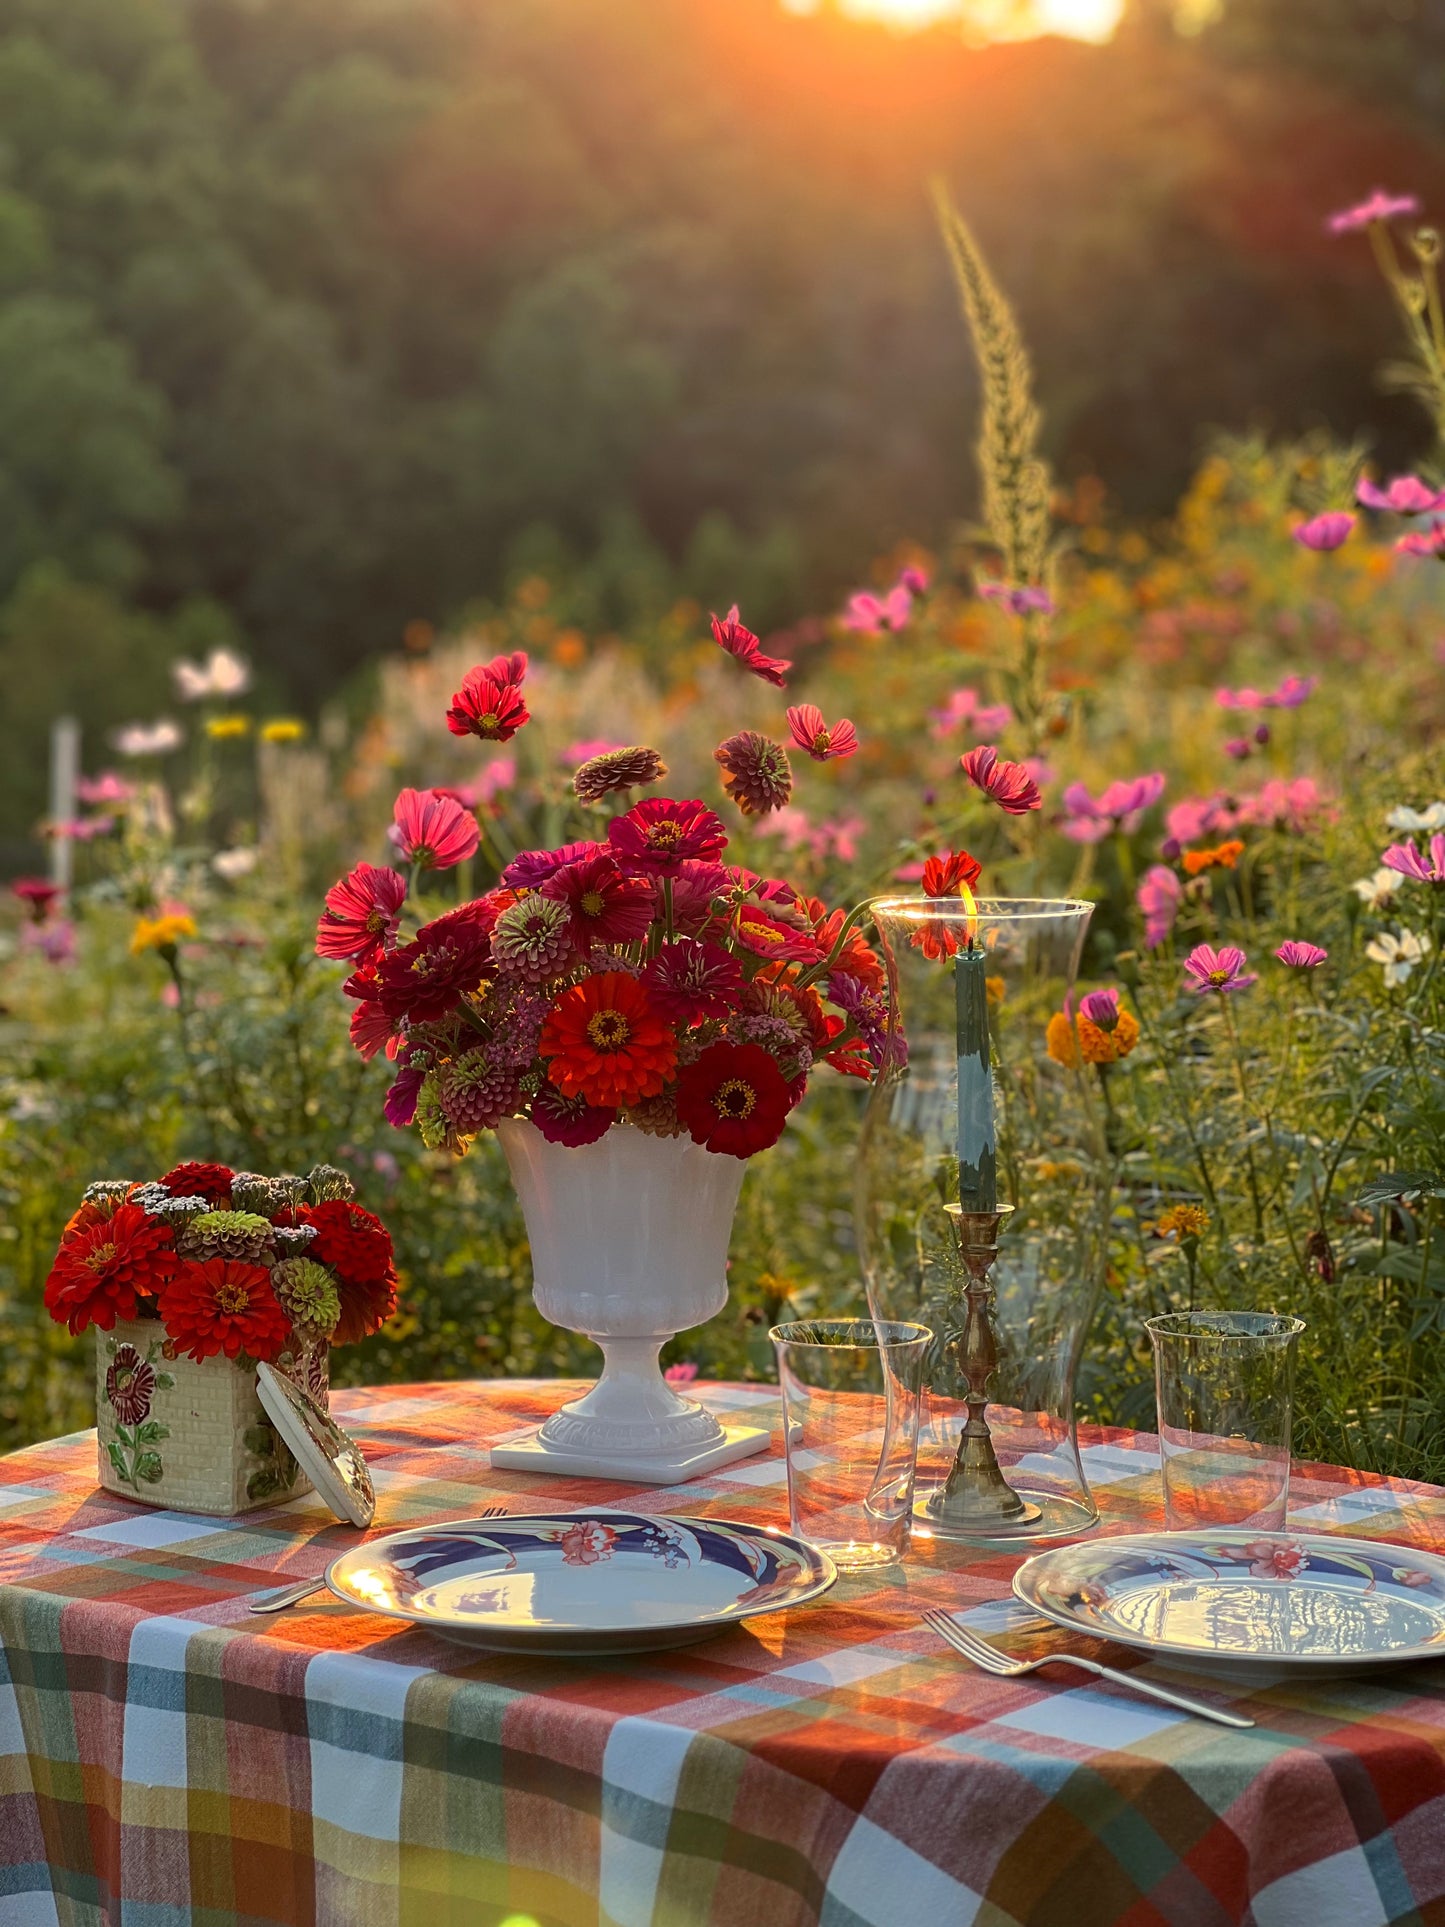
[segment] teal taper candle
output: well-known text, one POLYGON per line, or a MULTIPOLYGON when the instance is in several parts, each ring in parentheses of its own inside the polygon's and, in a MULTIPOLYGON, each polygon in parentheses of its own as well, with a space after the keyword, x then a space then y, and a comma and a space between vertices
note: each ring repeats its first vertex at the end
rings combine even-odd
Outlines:
POLYGON ((996 1137, 991 1069, 985 950, 972 944, 957 953, 954 960, 958 1059, 957 1142, 960 1208, 966 1212, 992 1212, 997 1208, 996 1137))

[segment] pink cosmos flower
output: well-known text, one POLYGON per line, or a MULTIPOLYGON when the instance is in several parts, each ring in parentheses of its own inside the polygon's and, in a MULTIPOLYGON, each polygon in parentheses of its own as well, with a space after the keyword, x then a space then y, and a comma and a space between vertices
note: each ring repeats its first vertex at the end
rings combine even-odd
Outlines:
POLYGON ((1374 510, 1404 515, 1427 513, 1445 509, 1445 491, 1435 491, 1414 474, 1393 477, 1384 490, 1365 478, 1358 483, 1356 493, 1359 504, 1374 510))
POLYGON ((1421 206, 1418 196, 1410 195, 1392 195, 1378 187, 1362 202, 1331 214, 1326 224, 1329 234, 1338 235, 1361 230, 1372 224, 1419 214, 1421 206))
POLYGON ((54 839, 87 842, 110 832, 115 827, 115 819, 108 815, 99 815, 94 817, 62 820, 46 824, 43 834, 54 839))
POLYGON ((1225 754, 1236 760, 1245 760, 1253 754, 1255 746, 1252 740, 1248 738, 1230 738, 1223 743, 1225 754))
POLYGON ((1286 940, 1276 950, 1274 954, 1279 961, 1290 968, 1306 970, 1317 968, 1328 959, 1328 950, 1304 940, 1286 940))
POLYGON ((787 708, 786 715, 794 743, 814 760, 821 762, 848 757, 856 753, 859 745, 855 725, 844 718, 829 729, 822 712, 816 705, 804 704, 787 708))
POLYGON ((648 798, 608 824, 608 840, 615 858, 626 868, 658 876, 676 876, 684 861, 713 861, 728 844, 722 820, 698 799, 680 801, 664 798, 648 798))
POLYGON ((1061 826, 1064 834, 1077 841, 1095 843, 1113 831, 1132 834, 1138 829, 1144 814, 1162 795, 1167 780, 1161 771, 1111 783, 1094 799, 1082 783, 1070 784, 1064 792, 1062 800, 1067 815, 1061 826))
POLYGON ((940 739, 962 726, 978 736, 996 735, 1007 729, 1014 721, 1012 710, 1007 703, 989 705, 982 702, 977 691, 971 688, 964 688, 952 692, 943 708, 931 711, 932 734, 940 739))
POLYGON ((489 803, 497 796, 512 787, 515 782, 517 767, 514 758, 498 758, 485 766, 474 783, 458 785, 436 785, 433 794, 449 798, 466 810, 473 811, 489 803))
POLYGON ((1296 526, 1292 532, 1294 541, 1316 552, 1326 552, 1338 549, 1348 538, 1356 523, 1355 514, 1345 511, 1333 511, 1316 516, 1296 526))
POLYGON ((960 766, 973 784, 1008 814, 1023 815, 1042 806, 1042 798, 1037 782, 1020 763, 999 759, 997 748, 991 745, 980 745, 960 757, 960 766))
POLYGON ((612 753, 629 745, 610 739, 583 739, 570 744, 561 751, 559 760, 568 767, 576 767, 601 755, 612 753))
POLYGON ((1216 691, 1216 702, 1220 707, 1230 710, 1248 711, 1279 708, 1292 709, 1300 707, 1318 686, 1318 678, 1313 676, 1290 675, 1284 679, 1275 691, 1262 692, 1248 686, 1235 690, 1221 688, 1216 691))
POLYGON ((422 791, 406 788, 399 793, 394 808, 394 822, 387 835, 404 859, 430 871, 450 868, 476 853, 480 840, 476 819, 452 798, 433 790, 422 791))
POLYGON ((744 980, 742 967, 729 951, 711 940, 684 936, 663 945, 642 976, 652 993, 654 1003, 668 1018, 691 1025, 732 1015, 737 1009, 744 980))
POLYGON ((399 912, 407 892, 405 879, 394 870, 362 862, 327 892, 323 912, 317 926, 316 951, 325 958, 369 962, 391 943, 399 926, 399 912))
POLYGON ((77 798, 82 803, 90 807, 103 806, 118 807, 133 799, 136 788, 112 771, 106 771, 93 778, 78 777, 75 786, 77 798))
POLYGON ((1234 825, 1234 813, 1226 796, 1222 792, 1208 798, 1188 798, 1172 806, 1166 813, 1167 842, 1179 847, 1202 840, 1234 825))
POLYGON ((1445 883, 1445 831, 1431 835, 1428 856, 1418 848, 1413 840, 1391 846, 1381 855, 1381 863, 1386 867, 1414 880, 1433 884, 1445 883))
POLYGON ((66 965, 74 960, 76 948, 74 924, 67 918, 62 917, 40 924, 27 922, 20 929, 20 942, 22 949, 36 952, 52 965, 66 965))
POLYGON ((758 637, 741 622, 738 605, 733 604, 724 619, 711 615, 712 634, 715 641, 752 673, 777 687, 785 686, 786 673, 792 666, 791 661, 768 656, 762 652, 758 637))
POLYGON ((683 1361, 674 1364, 665 1369, 663 1375, 665 1382, 674 1386, 688 1384, 694 1381, 698 1376, 698 1365, 689 1361, 683 1361))
POLYGON ((1136 892, 1136 901, 1145 921, 1145 945, 1152 949, 1162 944, 1172 931, 1182 897, 1182 885, 1173 871, 1162 865, 1155 865, 1146 872, 1136 892))
POLYGON ((1395 544, 1396 552, 1415 556, 1440 558, 1445 555, 1445 522, 1435 520, 1427 530, 1413 531, 1399 538, 1395 544))
POLYGON ((899 632, 906 626, 912 612, 912 595, 900 584, 896 584, 882 597, 866 591, 855 592, 849 599, 840 623, 844 628, 862 633, 899 632))
POLYGON ((1239 799, 1232 820, 1234 826, 1249 825, 1286 829, 1294 833, 1302 833, 1320 821, 1331 819, 1337 813, 1333 804, 1311 777, 1299 777, 1291 780, 1269 779, 1258 791, 1239 799))
POLYGON ((926 571, 916 566, 907 566, 902 569, 898 578, 898 585, 906 589, 915 597, 920 597, 928 590, 930 577, 926 571))
POLYGON ((1257 981, 1257 974, 1245 971, 1247 958, 1243 950, 1235 946, 1225 946, 1217 950, 1205 942, 1194 947, 1184 962, 1184 969, 1192 980, 1187 987, 1199 994, 1214 992, 1223 995, 1244 989, 1257 981))
POLYGON ((1034 614, 1047 616, 1055 613, 1055 604, 1047 591, 1040 587, 1027 585, 1013 585, 1001 582, 984 582, 977 585, 980 598, 1003 608, 1016 617, 1022 618, 1034 614))
POLYGON ((1119 993, 1116 988, 1110 987, 1087 993, 1080 1002, 1080 1014, 1105 1032, 1111 1032, 1117 1027, 1120 1014, 1119 993))

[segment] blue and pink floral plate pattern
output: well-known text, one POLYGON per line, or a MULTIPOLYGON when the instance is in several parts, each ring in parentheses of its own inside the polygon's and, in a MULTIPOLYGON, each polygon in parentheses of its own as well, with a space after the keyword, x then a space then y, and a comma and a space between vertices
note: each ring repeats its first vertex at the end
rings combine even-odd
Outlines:
POLYGON ((1445 1558, 1411 1547, 1330 1535, 1260 1532, 1239 1528, 1227 1531, 1132 1534, 1057 1548, 1026 1561, 1014 1577, 1013 1590, 1022 1602, 1061 1626, 1197 1665, 1246 1674, 1251 1670, 1351 1671, 1381 1664, 1445 1658, 1445 1558))
POLYGON ((582 1656, 688 1644, 750 1617, 815 1600, 833 1584, 837 1573, 825 1553, 787 1534, 715 1519, 585 1510, 469 1521, 404 1531, 353 1549, 331 1564, 326 1580, 333 1594, 352 1606, 417 1623, 464 1644, 491 1650, 530 1650, 582 1656))

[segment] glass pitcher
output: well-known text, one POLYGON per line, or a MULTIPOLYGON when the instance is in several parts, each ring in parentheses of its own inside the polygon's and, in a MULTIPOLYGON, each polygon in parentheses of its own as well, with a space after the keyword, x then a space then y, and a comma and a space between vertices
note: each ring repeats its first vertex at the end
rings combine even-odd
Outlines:
POLYGON ((924 898, 877 899, 870 907, 886 963, 890 1014, 886 1066, 870 1094, 854 1187, 857 1232, 870 1312, 877 1319, 917 1321, 935 1333, 925 1370, 929 1407, 919 1446, 915 1532, 981 1544, 1047 1540, 1088 1530, 1099 1516, 1078 1452, 1074 1403, 1075 1375, 1103 1280, 1112 1179, 1098 1067, 1081 1062, 1072 1025, 1073 987, 1092 904, 1069 900, 924 898), (965 1155, 963 1217, 960 1213, 960 1132, 977 1126, 979 1073, 964 1062, 965 1108, 975 1124, 960 1123, 959 1094, 964 1012, 959 955, 979 953, 986 1002, 984 1100, 991 1108, 994 1137, 986 1155, 997 1216, 980 1216, 976 1165, 965 1155), (969 1513, 951 1498, 967 1460, 996 1460, 982 1504, 969 1513), (961 1224, 992 1242, 964 1252, 961 1224))

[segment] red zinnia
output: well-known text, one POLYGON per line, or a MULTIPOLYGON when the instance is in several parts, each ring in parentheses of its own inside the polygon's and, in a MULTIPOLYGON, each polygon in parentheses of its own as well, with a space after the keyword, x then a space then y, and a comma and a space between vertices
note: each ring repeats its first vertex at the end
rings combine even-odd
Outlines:
POLYGON ((663 945, 643 975, 659 1009, 670 1018, 692 1025, 710 1018, 724 1018, 736 1010, 744 979, 741 967, 732 954, 713 941, 684 936, 663 945))
POLYGON ((683 863, 673 881, 673 918, 675 930, 680 934, 699 934, 714 920, 713 902, 719 898, 726 898, 732 886, 729 872, 724 865, 714 862, 687 861, 683 863))
POLYGON ((565 904, 570 911, 573 938, 584 950, 589 944, 616 945, 643 938, 653 921, 655 901, 652 885, 641 877, 624 877, 611 856, 597 855, 559 869, 541 884, 539 895, 565 904))
POLYGON ((508 863, 501 872, 501 884, 518 889, 536 889, 560 869, 606 852, 607 844, 591 840, 578 840, 555 849, 525 851, 508 863))
POLYGON ((229 1207, 234 1172, 220 1163, 189 1161, 180 1163, 157 1182, 174 1197, 201 1196, 214 1208, 229 1207))
MULTIPOLYGON (((884 971, 880 959, 855 925, 848 933, 839 956, 833 961, 833 969, 859 978, 870 991, 881 992, 884 984, 884 971)), ((804 907, 813 923, 816 938, 822 955, 829 957, 847 918, 842 908, 830 912, 820 898, 804 899, 804 907)))
POLYGON ((931 898, 959 896, 963 886, 972 887, 981 875, 981 864, 966 851, 958 851, 928 858, 923 867, 922 886, 925 894, 931 898))
POLYGON ((830 728, 825 721, 823 713, 816 705, 804 704, 787 708, 786 714, 794 742, 814 760, 821 762, 849 757, 855 753, 859 746, 855 726, 845 718, 830 728))
POLYGON ((311 1226, 318 1232, 305 1254, 334 1273, 342 1308, 333 1341, 339 1344, 356 1343, 377 1330, 394 1311, 397 1282, 391 1237, 380 1220, 354 1201, 335 1199, 298 1209, 297 1222, 311 1226))
POLYGON ((816 939, 758 906, 746 905, 739 913, 736 925, 736 938, 746 949, 773 962, 817 962, 821 954, 816 939))
POLYGON ((1037 784, 1022 764, 1000 759, 995 746, 980 745, 960 757, 960 765, 972 782, 1009 814, 1022 815, 1042 806, 1042 797, 1037 784))
POLYGON ((520 687, 528 663, 524 653, 502 656, 468 671, 445 716, 450 733, 458 736, 473 735, 488 741, 508 741, 530 718, 520 687))
POLYGON ((170 1227, 133 1204, 121 1204, 108 1219, 73 1230, 63 1239, 44 1287, 44 1302, 51 1316, 77 1335, 93 1323, 103 1330, 112 1330, 118 1318, 135 1319, 140 1298, 159 1293, 175 1264, 170 1227))
POLYGON ((450 797, 436 791, 405 788, 396 797, 391 838, 405 860, 426 869, 449 869, 473 855, 479 846, 479 831, 475 816, 450 797))
POLYGON ((788 1086, 774 1058, 758 1045, 719 1043, 710 1046, 678 1075, 677 1115, 695 1141, 715 1152, 746 1158, 778 1141, 792 1104, 788 1086))
POLYGON ((266 1268, 223 1258, 181 1264, 161 1295, 160 1315, 168 1337, 177 1352, 199 1361, 222 1352, 233 1360, 242 1350, 257 1361, 272 1362, 286 1346, 291 1336, 290 1320, 274 1294, 266 1268))
POLYGON ((546 1141, 574 1147, 593 1142, 601 1138, 617 1119, 616 1108, 593 1106, 584 1096, 566 1097, 556 1085, 549 1082, 543 1085, 532 1100, 530 1111, 532 1121, 546 1141))
POLYGON ((697 798, 684 801, 648 798, 608 824, 608 838, 615 856, 625 867, 657 875, 675 876, 684 860, 711 861, 726 847, 727 838, 723 822, 697 798))
POLYGON ((714 613, 711 617, 712 635, 718 644, 753 673, 777 687, 784 687, 785 674, 792 666, 791 661, 768 656, 761 651, 759 638, 741 623, 738 606, 734 603, 725 619, 719 619, 714 613))
POLYGON ((383 1048, 388 1058, 395 1058, 401 1041, 401 1033, 379 1002, 367 1000, 359 1003, 353 1012, 350 1024, 350 1042, 365 1061, 369 1061, 383 1048))
POLYGON ((477 988, 486 972, 490 954, 490 939, 469 906, 462 906, 421 927, 414 941, 401 945, 382 957, 377 970, 378 999, 389 1018, 423 1022, 439 1019, 456 1006, 463 994, 477 988))
POLYGON ((657 1008, 647 988, 624 972, 604 972, 562 993, 547 1015, 539 1046, 540 1056, 550 1060, 548 1077, 568 1098, 580 1095, 593 1105, 607 1108, 630 1104, 659 1093, 676 1067, 676 1039, 672 1026, 657 1008))
POLYGON ((328 891, 316 938, 317 954, 329 958, 362 961, 375 956, 395 935, 399 924, 398 913, 406 895, 406 881, 397 871, 362 862, 328 891))

